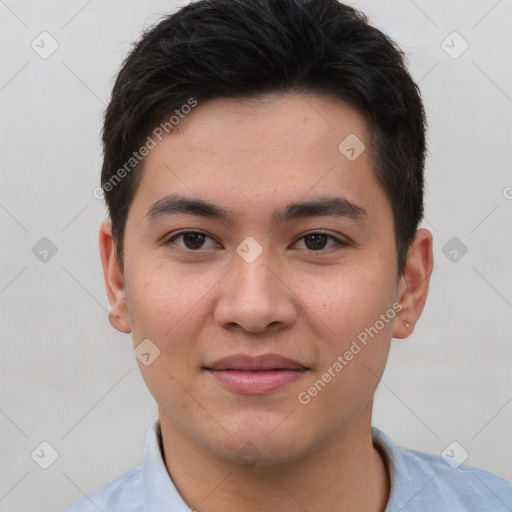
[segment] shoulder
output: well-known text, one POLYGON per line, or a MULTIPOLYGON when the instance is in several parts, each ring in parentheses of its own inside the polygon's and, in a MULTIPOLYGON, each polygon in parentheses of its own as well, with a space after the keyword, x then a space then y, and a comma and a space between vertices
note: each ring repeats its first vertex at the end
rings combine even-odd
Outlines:
POLYGON ((510 512, 512 508, 512 483, 486 471, 463 464, 458 464, 452 459, 398 447, 380 431, 372 429, 379 446, 387 459, 391 478, 391 494, 386 512, 401 510, 405 512, 449 510, 453 512, 510 512))
POLYGON ((452 468, 441 456, 432 455, 410 450, 404 450, 404 457, 408 458, 411 465, 416 465, 419 474, 428 474, 430 479, 425 482, 427 489, 424 494, 425 498, 418 496, 417 502, 428 504, 439 498, 441 504, 453 506, 457 505, 457 509, 450 510, 488 512, 508 511, 512 510, 512 483, 486 471, 464 464, 452 468))
POLYGON ((98 489, 90 493, 63 511, 64 512, 98 512, 99 509, 103 512, 112 512, 121 510, 124 512, 138 512, 143 510, 143 506, 140 489, 141 467, 139 466, 118 477, 114 480, 98 489))

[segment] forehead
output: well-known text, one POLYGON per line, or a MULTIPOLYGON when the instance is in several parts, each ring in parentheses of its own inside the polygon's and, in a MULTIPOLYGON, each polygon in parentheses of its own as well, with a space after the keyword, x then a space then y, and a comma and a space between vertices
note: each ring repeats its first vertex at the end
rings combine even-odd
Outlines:
POLYGON ((272 201, 276 208, 281 204, 322 196, 342 196, 356 204, 367 203, 370 209, 387 200, 373 172, 368 128, 363 116, 339 100, 303 94, 274 94, 255 99, 221 98, 200 103, 181 120, 178 129, 160 139, 145 158, 142 178, 134 202, 152 205, 166 195, 175 192, 221 205, 240 215, 245 215, 250 211, 256 213, 272 201))
POLYGON ((192 112, 181 120, 177 132, 181 143, 196 151, 191 157, 200 155, 202 151, 210 151, 214 146, 217 151, 227 150, 233 154, 254 153, 267 154, 273 152, 288 152, 290 157, 306 152, 314 155, 329 146, 331 150, 325 156, 333 162, 340 156, 339 144, 351 135, 369 143, 368 125, 358 112, 340 100, 308 94, 276 93, 250 99, 221 98, 200 103, 192 112))

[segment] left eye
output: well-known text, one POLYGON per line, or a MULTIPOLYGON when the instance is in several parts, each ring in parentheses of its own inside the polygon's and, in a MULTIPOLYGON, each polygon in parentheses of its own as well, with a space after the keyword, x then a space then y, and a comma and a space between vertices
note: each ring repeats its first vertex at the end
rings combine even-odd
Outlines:
MULTIPOLYGON (((182 238, 184 245, 175 244, 184 249, 193 251, 205 248, 206 247, 202 247, 206 239, 208 238, 213 241, 211 237, 201 232, 188 231, 177 234, 170 238, 166 243, 175 243, 175 240, 182 238)), ((340 245, 346 245, 344 242, 331 235, 319 232, 315 232, 303 236, 297 240, 296 244, 301 240, 305 241, 306 249, 312 251, 318 251, 326 248, 327 242, 329 239, 333 241, 333 245, 327 248, 340 245)), ((216 246, 215 241, 212 247, 216 246)))
POLYGON ((341 241, 334 237, 334 236, 319 232, 320 233, 311 233, 303 236, 298 240, 304 240, 307 249, 312 251, 316 251, 320 250, 325 249, 328 238, 335 242, 333 246, 346 245, 341 241))

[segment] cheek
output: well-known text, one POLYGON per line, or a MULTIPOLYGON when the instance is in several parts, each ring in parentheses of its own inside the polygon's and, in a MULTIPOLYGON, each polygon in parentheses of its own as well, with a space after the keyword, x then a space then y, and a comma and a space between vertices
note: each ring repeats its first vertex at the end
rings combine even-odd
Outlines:
POLYGON ((343 334, 322 342, 322 363, 312 374, 300 389, 296 400, 308 415, 321 418, 325 424, 344 424, 357 415, 368 403, 372 399, 385 367, 389 351, 392 328, 392 319, 386 323, 377 316, 367 314, 368 321, 361 315, 357 318, 348 319, 352 322, 348 328, 340 321, 337 326, 337 333, 344 331, 352 333, 347 335, 343 334))
POLYGON ((200 306, 202 300, 215 283, 215 276, 203 274, 190 276, 182 271, 178 272, 160 265, 150 265, 142 263, 139 267, 142 271, 132 272, 128 286, 127 299, 135 343, 146 338, 153 339, 157 342, 168 344, 177 338, 176 333, 186 325, 193 333, 194 326, 199 326, 201 322, 190 322, 190 318, 194 317, 203 312, 200 306))
POLYGON ((184 396, 184 385, 189 392, 194 393, 194 379, 189 374, 192 370, 189 361, 193 359, 194 341, 200 334, 202 321, 196 317, 200 309, 196 307, 204 293, 199 282, 195 279, 193 288, 186 277, 171 276, 157 268, 139 275, 131 276, 129 303, 134 346, 136 347, 144 340, 149 339, 157 348, 159 356, 148 366, 139 360, 138 365, 145 383, 158 404, 171 403, 180 411, 186 410, 189 405, 184 396))
POLYGON ((194 367, 188 362, 193 359, 194 341, 200 334, 202 322, 198 317, 202 310, 198 307, 209 282, 193 279, 193 285, 187 276, 163 271, 159 266, 152 268, 147 266, 144 273, 131 274, 129 301, 134 345, 138 346, 142 341, 148 339, 158 347, 159 355, 150 365, 145 365, 139 359, 138 364, 145 383, 159 406, 166 408, 170 404, 182 416, 186 417, 191 406, 190 395, 196 393, 195 384, 192 373, 194 367))
POLYGON ((321 364, 310 380, 310 393, 304 389, 314 402, 319 404, 332 401, 343 403, 350 408, 351 404, 355 407, 363 402, 372 395, 385 366, 389 350, 396 310, 393 306, 395 298, 393 279, 383 279, 381 270, 376 268, 374 273, 368 272, 354 272, 329 283, 329 287, 320 295, 310 296, 310 308, 321 312, 317 315, 329 329, 325 329, 329 334, 323 338, 320 344, 321 356, 321 364))
MULTIPOLYGON (((360 270, 354 269, 345 272, 341 271, 338 276, 314 288, 308 287, 305 282, 301 283, 310 291, 302 298, 309 307, 323 322, 328 328, 336 346, 336 340, 345 341, 353 339, 364 329, 374 325, 379 319, 381 314, 385 314, 388 309, 392 307, 395 296, 395 284, 391 279, 383 278, 384 271, 376 268, 373 273, 366 268, 360 270)), ((380 329, 386 332, 391 330, 390 322, 380 329)))

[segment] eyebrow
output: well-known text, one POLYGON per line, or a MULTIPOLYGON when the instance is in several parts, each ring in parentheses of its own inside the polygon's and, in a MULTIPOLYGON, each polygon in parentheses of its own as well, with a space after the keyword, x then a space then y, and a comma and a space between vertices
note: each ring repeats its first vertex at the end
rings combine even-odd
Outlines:
MULTIPOLYGON (((271 219, 274 224, 279 224, 292 221, 299 218, 329 216, 350 218, 356 220, 361 220, 369 216, 367 210, 361 206, 343 197, 323 196, 312 200, 292 203, 276 210, 271 214, 271 219)), ((182 214, 187 214, 216 219, 233 224, 241 215, 230 210, 198 198, 191 198, 175 194, 171 194, 159 200, 150 207, 146 214, 146 218, 151 221, 155 221, 161 218, 182 214)))

